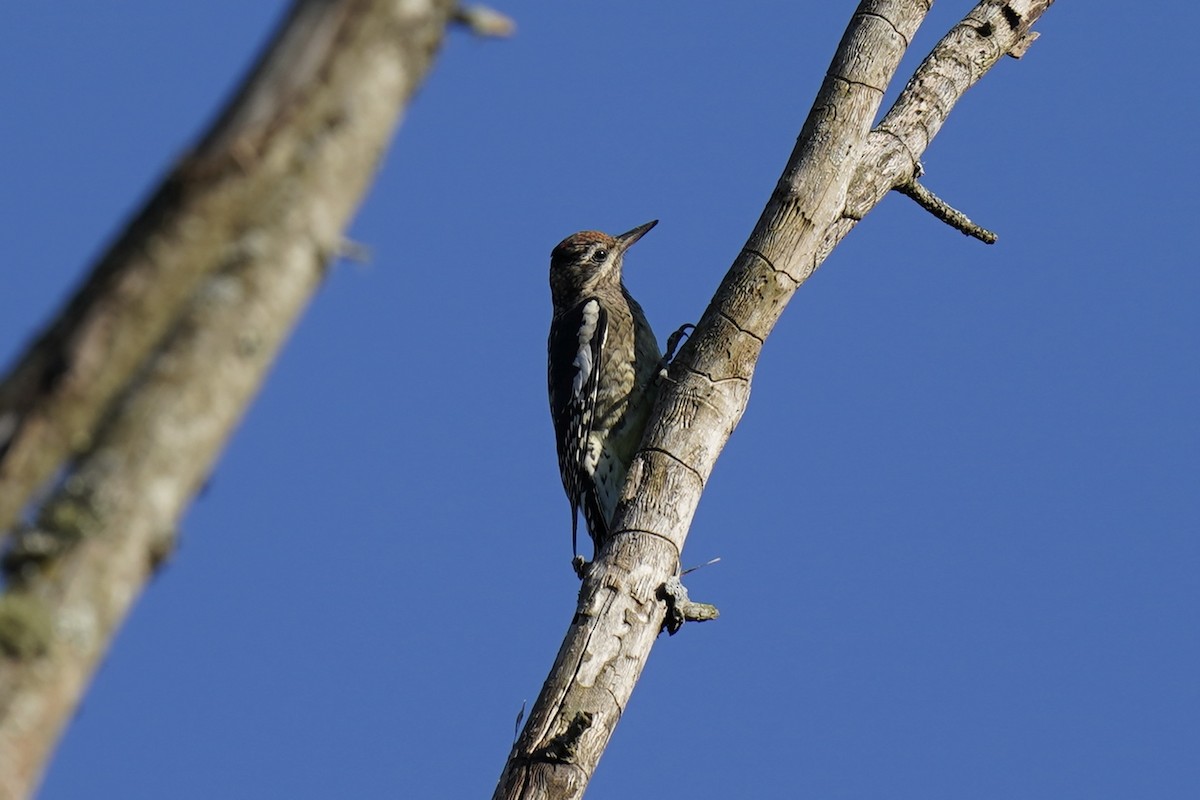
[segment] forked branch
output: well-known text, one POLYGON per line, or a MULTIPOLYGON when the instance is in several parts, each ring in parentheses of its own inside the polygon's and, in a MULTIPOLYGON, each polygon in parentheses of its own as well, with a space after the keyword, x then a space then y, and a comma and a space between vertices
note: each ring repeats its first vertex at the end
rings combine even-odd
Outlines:
POLYGON ((1030 27, 1050 4, 1050 0, 983 1, 935 47, 877 129, 872 128, 882 97, 913 34, 929 9, 921 0, 866 0, 855 12, 781 177, 756 226, 671 369, 640 450, 632 465, 612 524, 616 534, 599 555, 584 582, 574 618, 550 674, 509 757, 494 798, 575 798, 581 796, 626 704, 668 611, 662 590, 679 574, 679 558, 698 500, 719 453, 744 411, 759 351, 795 290, 810 276, 842 237, 893 188, 912 185, 921 155, 960 96, 1005 54, 1029 46, 1030 27))

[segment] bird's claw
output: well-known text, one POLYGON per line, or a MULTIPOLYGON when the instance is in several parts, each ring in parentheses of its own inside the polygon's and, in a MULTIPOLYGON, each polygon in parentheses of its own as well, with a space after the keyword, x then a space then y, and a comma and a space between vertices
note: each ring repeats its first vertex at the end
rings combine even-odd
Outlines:
POLYGON ((668 364, 672 361, 678 347, 681 343, 691 332, 695 330, 695 324, 687 323, 681 326, 668 337, 666 351, 663 360, 668 364))
POLYGON ((674 358, 677 349, 684 339, 688 336, 690 332, 695 330, 695 324, 688 323, 681 326, 668 337, 666 348, 666 352, 659 363, 657 373, 659 382, 666 380, 668 373, 668 369, 674 358))

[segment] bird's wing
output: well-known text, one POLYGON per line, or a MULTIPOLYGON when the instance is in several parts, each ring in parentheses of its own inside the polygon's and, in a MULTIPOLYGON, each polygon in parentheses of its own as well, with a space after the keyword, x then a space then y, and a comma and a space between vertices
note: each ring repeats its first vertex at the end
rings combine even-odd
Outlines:
POLYGON ((589 298, 555 320, 551 327, 549 347, 549 392, 552 416, 555 425, 557 450, 562 481, 572 507, 572 546, 576 552, 578 510, 582 508, 587 526, 594 541, 599 541, 606 533, 607 521, 598 504, 592 480, 600 455, 590 440, 596 409, 597 394, 607 331, 607 313, 597 298, 589 298))

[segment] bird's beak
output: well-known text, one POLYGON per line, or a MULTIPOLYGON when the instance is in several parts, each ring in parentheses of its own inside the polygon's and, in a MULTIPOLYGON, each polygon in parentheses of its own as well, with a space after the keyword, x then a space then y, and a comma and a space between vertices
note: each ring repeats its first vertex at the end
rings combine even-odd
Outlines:
POLYGON ((658 224, 658 220, 651 220, 651 221, 637 227, 620 235, 615 237, 618 246, 618 250, 622 253, 658 224))

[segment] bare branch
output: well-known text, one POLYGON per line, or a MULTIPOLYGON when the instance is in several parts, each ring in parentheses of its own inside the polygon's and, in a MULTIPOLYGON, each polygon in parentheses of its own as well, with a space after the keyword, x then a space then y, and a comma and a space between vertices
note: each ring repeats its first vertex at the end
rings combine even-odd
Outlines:
POLYGON ((994 244, 998 238, 995 233, 974 223, 964 214, 948 204, 914 179, 907 183, 898 186, 897 190, 909 197, 940 220, 964 233, 980 240, 987 244, 994 244))
POLYGON ((1054 0, 983 0, 940 41, 918 67, 891 108, 870 135, 846 203, 845 218, 834 227, 829 240, 830 249, 890 191, 911 185, 921 174, 921 156, 944 123, 950 111, 970 87, 1016 46, 1022 54, 1036 36, 1030 28, 1054 0))
POLYGON ((172 546, 175 525, 255 391, 274 355, 342 242, 342 231, 371 178, 401 111, 430 66, 454 4, 448 1, 301 0, 244 89, 195 152, 182 163, 100 263, 57 323, 36 343, 4 386, 2 410, 18 416, 3 473, 5 520, 66 454, 80 452, 76 467, 44 508, 36 525, 21 531, 5 561, 7 590, 0 609, 0 797, 30 796, 54 743, 120 623, 151 572, 172 546))
POLYGON ((759 350, 793 293, 812 273, 849 229, 891 189, 912 180, 919 159, 961 93, 1017 44, 1049 3, 1044 0, 984 1, 939 44, 917 73, 929 77, 944 56, 966 61, 972 76, 938 95, 941 104, 917 124, 908 115, 928 97, 915 76, 889 116, 890 130, 871 134, 871 122, 905 48, 929 7, 919 0, 868 0, 858 6, 781 178, 750 237, 670 371, 640 451, 633 462, 612 524, 617 533, 599 555, 583 584, 575 618, 496 789, 495 798, 576 798, 582 793, 626 705, 667 612, 661 593, 679 572, 679 558, 700 494, 719 454, 745 408, 759 350))
MULTIPOLYGON (((0 383, 0 536, 10 529, 22 508, 63 462, 88 448, 94 425, 166 332, 200 282, 236 257, 238 239, 281 214, 294 175, 337 183, 309 170, 311 148, 338 144, 344 127, 356 124, 365 107, 378 102, 393 103, 401 86, 427 59, 427 53, 414 45, 411 35, 421 17, 436 13, 440 32, 454 5, 448 0, 426 0, 408 6, 373 0, 298 0, 276 38, 231 104, 191 154, 184 158, 104 255, 64 309, 0 383), (378 76, 357 88, 345 64, 378 76), (372 33, 361 30, 364 18, 379 23, 372 33)), ((364 162, 375 162, 387 138, 362 151, 364 162)))

